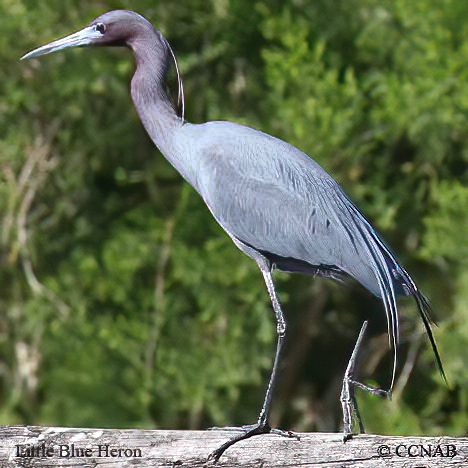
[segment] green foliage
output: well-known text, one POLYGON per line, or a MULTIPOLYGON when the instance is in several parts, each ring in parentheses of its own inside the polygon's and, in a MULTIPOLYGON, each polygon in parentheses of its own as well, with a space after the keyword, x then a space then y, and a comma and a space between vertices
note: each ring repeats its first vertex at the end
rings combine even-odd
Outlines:
MULTIPOLYGON (((275 340, 274 318, 256 265, 236 249, 208 213, 200 199, 156 150, 142 129, 127 91, 134 64, 129 50, 70 50, 24 63, 17 59, 29 49, 75 30, 105 10, 134 7, 130 1, 1 1, 0 10, 1 99, 0 104, 0 209, 1 219, 0 270, 0 422, 83 426, 196 428, 210 425, 245 424, 255 420, 268 377, 275 340)), ((467 427, 468 257, 468 87, 466 78, 468 6, 453 0, 422 0, 418 2, 379 0, 248 2, 244 0, 158 2, 143 0, 137 8, 167 36, 178 57, 184 77, 189 121, 227 119, 252 125, 297 145, 331 172, 384 235, 435 306, 443 320, 435 331, 451 388, 446 388, 435 370, 411 301, 402 301, 404 343, 401 353, 405 377, 398 382, 395 398, 390 403, 360 395, 363 416, 368 430, 398 433, 463 433, 467 427)), ((301 430, 337 430, 338 388, 333 385, 341 376, 363 318, 371 319, 370 350, 364 353, 362 373, 386 385, 389 372, 384 316, 380 303, 358 289, 310 278, 278 275, 277 280, 291 331, 272 422, 301 430), (372 351, 378 362, 364 358, 372 351)))

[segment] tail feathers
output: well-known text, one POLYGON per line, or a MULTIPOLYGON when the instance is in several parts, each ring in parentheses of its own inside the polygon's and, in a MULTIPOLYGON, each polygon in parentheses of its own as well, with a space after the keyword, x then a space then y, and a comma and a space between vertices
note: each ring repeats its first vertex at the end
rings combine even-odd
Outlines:
POLYGON ((431 325, 436 325, 435 321, 433 320, 431 315, 432 309, 430 304, 426 297, 420 292, 417 289, 414 296, 417 303, 419 312, 429 339, 436 363, 438 369, 447 386, 448 384, 447 378, 445 373, 440 355, 436 344, 431 325))
POLYGON ((437 325, 431 305, 428 299, 420 291, 410 276, 405 269, 399 266, 393 258, 389 258, 387 261, 388 266, 392 269, 395 280, 395 287, 398 291, 403 290, 405 295, 414 297, 427 335, 432 349, 437 367, 442 377, 448 386, 448 383, 439 352, 435 340, 432 329, 432 327, 437 325))
POLYGON ((393 353, 393 363, 392 378, 390 386, 390 392, 393 387, 395 379, 397 359, 397 349, 399 341, 399 319, 396 301, 396 295, 413 296, 417 303, 418 309, 432 348, 437 366, 443 378, 447 382, 446 376, 431 327, 434 323, 431 314, 431 308, 429 302, 419 290, 409 274, 399 264, 389 249, 381 239, 368 221, 364 218, 355 205, 345 197, 336 200, 341 213, 347 213, 347 223, 353 228, 351 232, 359 233, 363 242, 363 246, 370 261, 378 286, 378 291, 371 291, 381 297, 386 314, 390 348, 393 353))
POLYGON ((370 261, 378 286, 378 294, 376 290, 373 294, 380 295, 383 302, 387 320, 387 326, 389 342, 389 347, 393 354, 392 376, 389 388, 389 392, 391 392, 395 383, 397 364, 397 355, 399 340, 399 319, 396 301, 396 296, 397 292, 394 286, 395 282, 392 275, 393 269, 389 267, 388 262, 392 255, 380 239, 373 228, 362 216, 359 211, 352 203, 348 203, 345 207, 348 211, 350 215, 348 219, 354 224, 354 231, 361 233, 362 244, 370 261))

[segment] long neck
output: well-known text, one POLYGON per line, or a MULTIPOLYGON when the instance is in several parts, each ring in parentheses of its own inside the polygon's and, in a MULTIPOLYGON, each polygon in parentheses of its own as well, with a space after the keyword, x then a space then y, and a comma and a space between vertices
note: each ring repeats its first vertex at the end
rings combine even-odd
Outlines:
POLYGON ((168 50, 163 41, 162 35, 154 30, 148 30, 143 33, 131 45, 136 57, 137 67, 131 83, 131 93, 133 101, 142 122, 149 135, 159 149, 172 164, 179 170, 175 154, 175 135, 182 126, 183 122, 176 113, 165 91, 164 81, 169 59, 168 50))

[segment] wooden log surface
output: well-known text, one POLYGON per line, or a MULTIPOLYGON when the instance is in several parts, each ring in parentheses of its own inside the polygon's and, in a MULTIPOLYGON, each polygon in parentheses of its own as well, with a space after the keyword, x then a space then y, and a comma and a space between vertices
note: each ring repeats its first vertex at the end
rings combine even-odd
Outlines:
POLYGON ((406 468, 468 467, 468 438, 366 435, 359 435, 344 443, 341 434, 313 433, 299 433, 300 440, 272 434, 262 435, 240 442, 229 448, 216 464, 207 459, 210 453, 237 432, 221 430, 197 431, 98 429, 25 426, 0 426, 0 468, 21 467, 86 467, 110 468, 143 467, 179 468, 192 467, 253 467, 258 468, 281 467, 301 467, 406 468))

